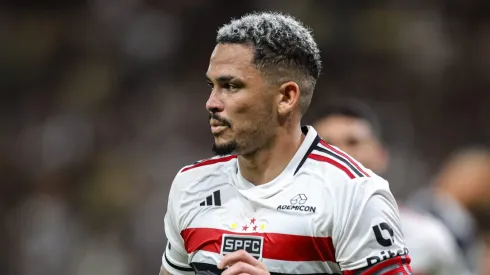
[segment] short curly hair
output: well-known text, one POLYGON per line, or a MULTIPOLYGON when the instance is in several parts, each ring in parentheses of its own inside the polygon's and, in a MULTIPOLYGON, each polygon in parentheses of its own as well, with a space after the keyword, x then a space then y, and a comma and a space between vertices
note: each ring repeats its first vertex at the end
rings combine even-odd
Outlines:
POLYGON ((263 12, 248 14, 239 19, 233 20, 219 29, 216 39, 217 43, 225 44, 226 43, 249 44, 254 47, 254 58, 252 63, 266 75, 273 83, 280 84, 290 81, 296 82, 300 89, 299 109, 302 116, 306 112, 310 104, 316 82, 321 73, 322 66, 319 49, 312 35, 311 30, 296 19, 289 15, 273 12, 263 12))

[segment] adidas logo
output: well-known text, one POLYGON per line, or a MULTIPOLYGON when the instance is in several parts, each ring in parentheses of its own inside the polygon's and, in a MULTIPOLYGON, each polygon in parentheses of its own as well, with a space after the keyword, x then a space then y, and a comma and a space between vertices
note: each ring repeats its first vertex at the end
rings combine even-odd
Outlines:
POLYGON ((216 190, 218 191, 214 191, 212 195, 206 197, 205 201, 201 202, 200 205, 201 206, 221 206, 221 203, 220 190, 216 190))

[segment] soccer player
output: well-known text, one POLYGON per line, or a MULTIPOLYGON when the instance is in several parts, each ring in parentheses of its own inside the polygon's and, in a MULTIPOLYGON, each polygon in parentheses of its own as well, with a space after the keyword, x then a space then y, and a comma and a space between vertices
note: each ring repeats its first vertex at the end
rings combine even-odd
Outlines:
MULTIPOLYGON (((350 154, 364 165, 379 174, 384 174, 388 164, 388 153, 382 141, 381 134, 381 128, 377 118, 372 110, 366 105, 360 102, 352 100, 347 100, 336 104, 332 104, 324 109, 323 116, 313 124, 321 137, 331 144, 350 154)), ((400 214, 404 236, 412 260, 411 264, 414 274, 433 275, 458 275, 469 274, 461 254, 458 249, 455 241, 449 230, 441 223, 427 214, 401 206, 400 214)))
POLYGON ((477 273, 481 258, 482 247, 484 243, 482 239, 490 230, 490 150, 480 145, 468 145, 453 151, 441 165, 439 170, 433 178, 431 184, 417 191, 407 202, 414 208, 430 213, 444 224, 454 236, 460 250, 465 257, 461 262, 466 262, 472 271, 477 273))
POLYGON ((232 21, 218 30, 217 44, 212 53, 206 76, 210 89, 210 95, 206 105, 210 118, 209 122, 214 139, 213 150, 217 156, 183 167, 176 176, 171 187, 165 219, 165 228, 168 244, 162 257, 162 273, 179 274, 267 275, 272 274, 411 274, 410 259, 404 244, 397 207, 387 182, 367 169, 347 154, 321 140, 314 129, 309 126, 301 127, 301 118, 308 108, 321 68, 319 49, 310 32, 305 26, 290 16, 274 13, 254 13, 232 21))

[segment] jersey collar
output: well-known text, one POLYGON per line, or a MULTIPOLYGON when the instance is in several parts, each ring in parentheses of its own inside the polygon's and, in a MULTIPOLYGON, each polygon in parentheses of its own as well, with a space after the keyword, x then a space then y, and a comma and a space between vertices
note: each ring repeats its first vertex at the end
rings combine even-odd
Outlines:
POLYGON ((236 177, 238 188, 243 195, 248 197, 253 196, 253 197, 266 198, 274 195, 293 182, 293 178, 298 173, 311 152, 320 139, 312 126, 307 125, 302 127, 301 129, 305 137, 300 147, 282 173, 270 182, 256 186, 245 179, 237 169, 236 177))

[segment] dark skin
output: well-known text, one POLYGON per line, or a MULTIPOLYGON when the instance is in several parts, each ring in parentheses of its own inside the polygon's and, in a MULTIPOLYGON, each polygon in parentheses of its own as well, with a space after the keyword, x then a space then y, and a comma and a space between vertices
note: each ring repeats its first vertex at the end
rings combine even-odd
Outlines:
MULTIPOLYGON (((277 84, 265 77, 263 73, 252 64, 254 54, 252 46, 237 44, 218 44, 213 51, 206 76, 211 92, 206 107, 211 116, 210 122, 211 130, 215 139, 215 146, 224 147, 233 143, 237 146, 232 153, 237 153, 240 172, 245 179, 256 185, 264 184, 276 178, 285 168, 301 145, 304 137, 301 131, 300 121, 301 117, 298 106, 301 91, 296 83, 292 81, 277 84)), ((258 275, 270 275, 265 265, 245 251, 241 250, 226 255, 217 266, 222 269, 226 268, 223 275, 237 275, 241 274, 258 275)), ((169 274, 163 268, 160 274, 169 274)))
POLYGON ((219 263, 217 267, 221 269, 225 269, 221 275, 237 275, 241 274, 260 275, 266 275, 270 274, 264 264, 252 256, 244 250, 241 250, 225 255, 219 263))
POLYGON ((205 107, 213 117, 210 122, 216 146, 224 146, 232 142, 236 143, 236 149, 234 153, 238 155, 238 160, 241 174, 249 181, 255 184, 264 184, 278 176, 285 168, 300 146, 304 138, 300 126, 300 115, 298 109, 298 101, 300 94, 300 90, 297 84, 291 81, 280 84, 272 84, 252 62, 254 54, 252 46, 237 44, 218 44, 212 54, 206 77, 212 90, 205 107))

